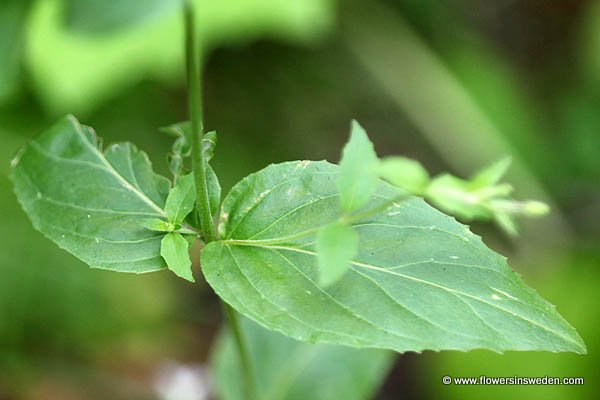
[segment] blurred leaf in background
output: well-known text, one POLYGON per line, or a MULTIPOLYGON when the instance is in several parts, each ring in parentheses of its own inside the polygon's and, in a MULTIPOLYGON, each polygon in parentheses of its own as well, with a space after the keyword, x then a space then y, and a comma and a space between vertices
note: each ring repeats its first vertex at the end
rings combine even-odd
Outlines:
POLYGON ((21 68, 24 37, 24 26, 27 12, 30 2, 26 0, 3 0, 0 6, 0 105, 14 95, 17 90, 21 73, 20 66, 21 68))
MULTIPOLYGON (((27 26, 27 65, 33 79, 35 89, 46 108, 53 114, 72 113, 79 116, 88 113, 100 104, 145 79, 155 79, 171 84, 183 81, 183 27, 179 8, 171 6, 169 1, 154 1, 149 5, 142 7, 143 13, 138 15, 133 12, 129 2, 119 2, 107 8, 102 1, 70 2, 66 11, 64 0, 38 0, 34 5, 27 26), (96 19, 96 9, 102 9, 98 23, 102 27, 120 26, 118 30, 104 30, 100 33, 82 35, 80 29, 70 30, 63 23, 63 14, 67 12, 67 21, 81 28, 87 19, 96 19), (127 24, 128 19, 135 19, 136 24, 127 24)), ((314 40, 332 25, 334 14, 334 0, 307 0, 300 2, 291 2, 284 0, 231 0, 209 1, 195 0, 198 4, 197 15, 201 47, 206 50, 227 43, 247 42, 262 36, 270 36, 300 42, 314 40)))
POLYGON ((127 30, 143 23, 147 23, 168 13, 182 4, 181 0, 138 0, 116 1, 81 0, 65 0, 66 4, 64 17, 65 25, 75 33, 86 34, 99 34, 127 30))
MULTIPOLYGON (((296 341, 277 332, 269 331, 244 317, 241 324, 255 374, 256 385, 259 391, 259 398, 263 400, 303 400, 308 399, 331 400, 363 400, 372 397, 381 383, 381 377, 387 374, 395 355, 387 351, 367 349, 358 350, 348 347, 321 344, 317 345, 296 341)), ((229 330, 222 330, 212 357, 213 373, 217 392, 222 400, 244 400, 241 370, 233 337, 229 330)))
POLYGON ((578 41, 577 45, 579 52, 577 61, 581 63, 579 72, 585 83, 592 85, 597 94, 600 89, 600 2, 596 1, 587 2, 582 15, 581 23, 577 37, 578 41))

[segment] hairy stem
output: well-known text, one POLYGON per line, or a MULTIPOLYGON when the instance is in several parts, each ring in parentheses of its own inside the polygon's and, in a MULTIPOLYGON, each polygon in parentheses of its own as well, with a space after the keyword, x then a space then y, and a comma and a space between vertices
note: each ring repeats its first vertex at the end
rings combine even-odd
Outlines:
MULTIPOLYGON (((196 198, 202 238, 206 244, 217 239, 213 219, 211 214, 206 172, 207 166, 202 149, 203 130, 202 119, 201 90, 199 50, 197 43, 197 33, 195 27, 195 20, 194 11, 191 0, 185 0, 186 57, 189 106, 192 134, 192 162, 196 192, 196 198)), ((256 400, 252 369, 245 344, 243 338, 236 311, 226 304, 222 302, 225 315, 226 315, 234 335, 241 364, 244 382, 245 398, 249 400, 256 400)))
POLYGON ((251 363, 244 340, 239 322, 239 316, 235 310, 229 305, 223 302, 223 311, 226 316, 237 347, 239 360, 242 368, 243 382, 245 398, 249 400, 257 400, 256 393, 254 376, 253 376, 251 363))
POLYGON ((195 26, 195 19, 193 7, 190 0, 185 0, 186 57, 189 111, 191 121, 192 139, 192 163, 195 184, 198 215, 200 223, 201 232, 204 242, 208 243, 216 239, 216 235, 210 208, 209 196, 206 175, 206 164, 202 150, 203 129, 202 122, 201 90, 199 56, 199 49, 197 43, 197 36, 195 26))

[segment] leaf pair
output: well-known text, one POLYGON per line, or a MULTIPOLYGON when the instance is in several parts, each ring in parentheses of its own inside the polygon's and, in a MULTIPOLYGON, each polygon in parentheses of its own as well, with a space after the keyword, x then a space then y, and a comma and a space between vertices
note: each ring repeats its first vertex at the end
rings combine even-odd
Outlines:
POLYGON ((191 270, 191 263, 188 251, 189 246, 195 237, 193 231, 186 232, 193 235, 187 241, 181 233, 181 225, 190 212, 193 210, 195 202, 195 187, 193 174, 189 174, 180 179, 176 185, 170 191, 165 204, 165 210, 167 221, 160 219, 154 219, 143 221, 142 225, 148 229, 165 233, 161 243, 160 253, 162 258, 166 261, 167 267, 180 277, 192 282, 195 282, 191 270))
MULTIPOLYGON (((448 349, 537 350, 585 352, 585 345, 572 327, 559 314, 508 267, 505 259, 487 248, 480 239, 456 221, 416 198, 396 201, 407 193, 382 181, 360 183, 354 193, 342 184, 348 171, 326 162, 299 161, 272 165, 241 180, 224 199, 220 216, 220 239, 206 245, 201 254, 202 269, 208 283, 223 300, 254 321, 299 340, 391 349, 399 352, 448 349), (320 267, 328 258, 350 260, 345 273, 334 272, 324 278, 320 267)), ((191 217, 187 190, 172 189, 168 180, 155 174, 145 154, 129 144, 115 144, 101 152, 94 132, 69 116, 25 146, 13 162, 11 175, 18 199, 38 230, 91 266, 126 272, 147 272, 166 268, 165 258, 183 264, 183 242, 172 233, 184 235, 195 225, 191 217), (147 229, 149 219, 161 223, 159 231, 147 229)), ((183 176, 175 187, 183 188, 187 180, 183 176)), ((213 194, 212 207, 218 208, 218 197, 213 194)), ((353 169, 354 176, 361 176, 362 171, 353 169)), ((370 160, 361 156, 354 160, 370 160)))
MULTIPOLYGON (((340 279, 349 268, 353 259, 358 254, 359 244, 359 238, 357 233, 349 224, 358 218, 355 212, 369 203, 379 183, 379 178, 382 177, 413 194, 418 194, 424 189, 428 175, 418 163, 398 157, 390 158, 380 161, 365 131, 357 122, 352 122, 350 139, 343 149, 337 186, 339 191, 340 205, 344 213, 341 219, 319 230, 316 239, 316 247, 320 274, 319 281, 322 286, 328 286, 340 279)), ((363 217, 381 210, 369 210, 363 217)))
MULTIPOLYGON (((165 210, 168 222, 160 220, 146 221, 145 227, 154 230, 168 232, 162 239, 160 253, 170 270, 180 277, 195 283, 191 269, 191 263, 188 250, 195 237, 196 232, 189 229, 181 231, 181 225, 194 208, 196 197, 196 190, 193 173, 181 177, 185 170, 184 165, 184 160, 190 157, 192 149, 191 145, 192 139, 191 125, 188 121, 160 129, 164 132, 176 138, 168 158, 169 167, 174 178, 175 185, 171 190, 166 201, 165 210), (183 237, 184 233, 192 234, 193 236, 183 237)), ((221 190, 218 179, 212 168, 207 163, 206 176, 209 192, 209 198, 212 216, 217 213, 220 200, 221 190)), ((202 149, 204 153, 204 160, 208 163, 212 158, 217 140, 216 132, 210 132, 203 136, 202 149)), ((194 214, 191 219, 196 226, 201 225, 194 214)))
MULTIPOLYGON (((377 170, 379 161, 373 147, 364 130, 357 122, 353 120, 350 139, 343 150, 340 166, 340 172, 336 182, 339 193, 340 205, 344 213, 348 214, 361 208, 369 202, 378 184, 377 170)), ((344 220, 340 219, 320 229, 316 237, 316 248, 318 256, 319 276, 319 284, 324 287, 331 285, 341 278, 349 268, 351 262, 358 252, 359 242, 358 234, 344 220)))
MULTIPOLYGON (((191 282, 195 282, 191 269, 191 263, 188 251, 197 235, 193 229, 181 225, 194 209, 196 198, 196 191, 193 174, 188 174, 181 178, 175 186, 170 191, 165 204, 165 210, 168 222, 160 220, 152 221, 158 229, 150 227, 146 222, 147 228, 168 233, 162 239, 160 252, 168 267, 178 276, 191 282)), ((221 189, 216 175, 209 165, 207 171, 207 180, 209 188, 209 197, 212 215, 218 213, 221 189)))

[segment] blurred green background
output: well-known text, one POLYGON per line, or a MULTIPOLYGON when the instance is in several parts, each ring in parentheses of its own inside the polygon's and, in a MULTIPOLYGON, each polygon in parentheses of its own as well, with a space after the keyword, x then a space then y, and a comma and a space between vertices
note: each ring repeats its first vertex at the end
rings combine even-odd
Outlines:
MULTIPOLYGON (((399 356, 382 383, 371 384, 372 399, 392 399, 595 398, 600 391, 598 365, 600 352, 600 86, 600 2, 588 0, 499 0, 495 1, 439 0, 196 0, 205 67, 204 94, 206 126, 220 133, 214 165, 225 191, 245 175, 271 163, 294 159, 327 159, 335 163, 353 117, 367 128, 379 154, 401 154, 420 159, 435 173, 446 170, 465 175, 502 155, 511 154, 515 161, 508 176, 519 197, 534 197, 552 204, 551 216, 523 224, 520 239, 508 239, 490 225, 474 226, 490 246, 509 257, 510 264, 578 330, 588 346, 588 355, 511 352, 501 356, 487 351, 410 354, 399 356), (442 386, 441 376, 584 376, 584 386, 442 386)), ((165 155, 171 144, 156 128, 186 119, 182 24, 177 0, 1 0, 0 5, 0 253, 0 399, 201 399, 210 377, 206 365, 221 319, 217 300, 203 280, 193 286, 167 273, 133 276, 90 269, 35 232, 16 201, 7 176, 11 159, 21 145, 65 113, 73 113, 108 142, 130 140, 149 153, 156 169, 166 175, 165 155), (191 398, 166 389, 178 386, 195 393, 191 398)))

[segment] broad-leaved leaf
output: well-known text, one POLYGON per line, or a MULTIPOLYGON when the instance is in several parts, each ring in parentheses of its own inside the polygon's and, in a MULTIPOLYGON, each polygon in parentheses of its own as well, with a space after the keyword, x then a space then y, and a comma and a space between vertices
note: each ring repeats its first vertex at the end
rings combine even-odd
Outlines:
POLYGON ((95 135, 91 129, 81 125, 72 117, 66 117, 26 145, 13 160, 11 176, 18 200, 36 228, 61 247, 93 267, 128 272, 149 272, 167 267, 160 254, 161 239, 165 234, 145 228, 142 221, 167 218, 164 208, 170 184, 167 179, 154 173, 147 155, 129 143, 112 144, 102 153, 95 135))
POLYGON ((301 161, 272 165, 242 180, 226 195, 221 212, 221 240, 207 244, 202 253, 202 270, 208 282, 218 295, 238 311, 264 326, 300 340, 392 349, 399 352, 448 349, 465 350, 484 348, 500 352, 506 350, 536 350, 586 352, 585 346, 576 332, 557 312, 554 307, 526 285, 508 265, 505 258, 492 251, 465 226, 416 198, 394 203, 400 190, 381 181, 363 209, 385 208, 383 212, 352 223, 360 238, 360 248, 347 273, 333 285, 323 289, 318 283, 319 274, 314 243, 316 234, 321 227, 339 220, 342 215, 336 183, 341 168, 326 162, 301 161))

